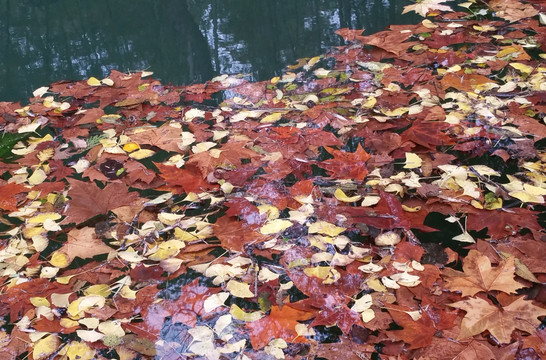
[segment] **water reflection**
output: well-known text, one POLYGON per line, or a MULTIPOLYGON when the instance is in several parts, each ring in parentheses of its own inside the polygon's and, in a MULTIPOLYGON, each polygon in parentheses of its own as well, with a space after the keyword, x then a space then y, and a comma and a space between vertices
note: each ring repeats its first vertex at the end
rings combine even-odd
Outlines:
POLYGON ((2 10, 0 16, 0 101, 26 100, 34 89, 62 79, 79 79, 91 76, 106 76, 112 68, 124 71, 148 69, 163 81, 178 84, 201 82, 219 73, 249 73, 254 79, 263 79, 276 75, 287 65, 299 58, 319 54, 340 43, 340 38, 332 32, 339 27, 366 28, 368 33, 381 30, 391 23, 411 22, 416 20, 400 14, 406 1, 382 0, 280 0, 276 1, 262 0, 160 0, 96 0, 92 2, 73 0, 0 0, 2 10))

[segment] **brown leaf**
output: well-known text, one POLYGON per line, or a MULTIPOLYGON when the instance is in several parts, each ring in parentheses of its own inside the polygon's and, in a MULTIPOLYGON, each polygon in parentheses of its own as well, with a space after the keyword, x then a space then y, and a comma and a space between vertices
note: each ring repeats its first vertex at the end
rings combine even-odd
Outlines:
POLYGON ((504 307, 498 307, 481 298, 472 298, 454 303, 448 305, 450 306, 461 309, 467 312, 461 324, 461 330, 457 339, 464 339, 481 333, 487 329, 500 343, 505 344, 510 342, 512 332, 516 329, 519 329, 530 333, 534 332, 541 322, 536 318, 546 315, 546 309, 533 305, 531 301, 525 301, 522 296, 517 298, 514 302, 504 307))
POLYGON ((90 258, 96 255, 105 254, 113 250, 113 249, 108 246, 95 236, 95 229, 91 227, 83 227, 85 228, 71 230, 68 234, 68 239, 59 250, 69 255, 70 261, 76 257, 79 257, 83 259, 90 258))
POLYGON ((138 132, 138 131, 128 133, 128 135, 132 141, 138 144, 146 144, 158 147, 166 151, 179 152, 180 150, 178 143, 182 141, 181 132, 181 128, 172 126, 167 122, 160 127, 138 132))
POLYGON ((463 262, 463 268, 464 274, 459 274, 455 273, 447 279, 448 283, 445 287, 452 291, 461 291, 463 296, 472 296, 481 291, 499 290, 508 293, 514 293, 519 289, 525 286, 514 280, 515 268, 515 258, 511 257, 506 260, 501 262, 498 267, 492 268, 489 259, 476 250, 471 250, 465 258, 463 262))
POLYGON ((137 192, 129 192, 126 185, 117 183, 109 184, 103 189, 101 189, 93 183, 88 183, 72 179, 69 179, 70 189, 67 194, 71 199, 68 203, 68 207, 66 210, 67 217, 62 221, 62 224, 75 223, 80 223, 100 214, 105 214, 109 211, 124 205, 129 205, 138 198, 137 192))

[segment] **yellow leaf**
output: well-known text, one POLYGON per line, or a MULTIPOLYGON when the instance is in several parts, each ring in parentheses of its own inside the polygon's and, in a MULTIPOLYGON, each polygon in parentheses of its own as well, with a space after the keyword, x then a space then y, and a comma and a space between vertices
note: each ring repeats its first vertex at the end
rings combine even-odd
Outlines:
POLYGON ((374 107, 377 102, 377 100, 375 97, 371 96, 366 99, 366 101, 362 104, 362 108, 363 107, 367 109, 370 109, 374 107))
POLYGON ((360 298, 356 300, 355 299, 354 305, 350 309, 356 312, 362 312, 370 308, 373 304, 373 300, 371 295, 369 294, 365 294, 360 298))
POLYGON ((81 324, 85 326, 89 329, 96 329, 100 322, 101 321, 97 318, 93 317, 86 317, 88 318, 84 318, 78 321, 81 324))
POLYGON ((185 243, 180 240, 176 240, 168 240, 159 244, 157 251, 148 256, 148 259, 156 261, 163 260, 174 256, 178 254, 180 250, 185 247, 185 243))
POLYGON ((61 318, 59 324, 64 328, 69 328, 74 327, 79 325, 79 322, 71 319, 69 318, 61 318))
POLYGON ((100 86, 101 84, 100 80, 98 80, 98 79, 94 77, 90 77, 87 81, 87 84, 91 86, 100 86))
POLYGON ((346 230, 345 228, 336 226, 336 225, 323 221, 317 221, 317 222, 310 224, 308 232, 311 234, 318 233, 334 237, 338 235, 342 232, 346 230))
POLYGON ((246 283, 241 282, 231 279, 227 284, 226 289, 234 296, 242 298, 251 298, 255 296, 253 292, 250 289, 250 285, 246 283))
POLYGON ((40 271, 40 278, 46 278, 50 279, 56 276, 58 272, 60 269, 59 267, 43 266, 40 271))
POLYGON ((125 331, 122 329, 120 320, 108 320, 110 321, 105 321, 100 323, 97 330, 107 336, 115 336, 120 337, 125 336, 125 331))
POLYGON ((34 172, 28 179, 28 183, 31 185, 37 185, 42 183, 47 177, 46 173, 42 169, 38 169, 34 171, 34 172))
POLYGON ((123 150, 127 152, 132 152, 140 148, 141 147, 137 144, 133 142, 128 142, 130 143, 126 143, 123 147, 123 150))
POLYGON ((55 150, 54 148, 48 148, 39 152, 37 156, 40 161, 40 162, 44 162, 48 160, 54 156, 55 150))
POLYGON ((110 290, 110 286, 106 284, 98 284, 90 286, 86 290, 85 288, 84 294, 87 295, 101 295, 99 296, 107 297, 112 291, 110 290))
POLYGON ((546 188, 543 188, 536 186, 528 184, 523 184, 523 187, 525 191, 531 195, 542 196, 546 195, 546 188))
POLYGON ((199 239, 196 234, 188 232, 177 227, 174 232, 175 237, 180 240, 183 241, 187 242, 197 240, 199 239))
POLYGON ((137 292, 131 289, 130 288, 129 286, 125 285, 124 285, 119 292, 119 295, 124 298, 133 300, 136 299, 136 294, 137 292))
POLYGON ((180 219, 184 218, 184 215, 165 212, 163 212, 158 214, 158 220, 162 223, 166 225, 172 225, 176 223, 180 219))
POLYGON ((217 145, 217 143, 215 142, 200 142, 193 146, 192 147, 192 152, 195 154, 207 151, 217 145))
POLYGON ((44 359, 55 352, 58 348, 60 344, 60 341, 57 335, 51 334, 37 341, 34 346, 33 353, 33 359, 37 360, 38 359, 44 359))
POLYGON ((386 292, 387 290, 387 288, 382 284, 380 280, 376 278, 373 278, 369 280, 365 283, 369 286, 368 287, 376 291, 377 292, 386 292))
POLYGON ((243 311, 241 308, 234 304, 232 304, 230 309, 230 313, 233 317, 235 319, 247 322, 251 322, 256 321, 260 319, 264 316, 264 314, 258 311, 248 313, 243 311))
POLYGON ((37 215, 29 219, 28 218, 28 223, 35 224, 42 224, 47 220, 53 220, 53 221, 57 220, 61 218, 61 215, 57 213, 44 213, 37 215))
POLYGON ((138 160, 150 157, 155 154, 155 152, 149 149, 140 149, 129 154, 129 157, 138 160))
POLYGON ((349 197, 339 188, 335 190, 334 195, 339 201, 346 202, 352 202, 360 200, 361 196, 359 195, 357 195, 349 197))
POLYGON ((410 108, 406 107, 401 107, 393 110, 390 110, 382 109, 382 113, 390 117, 397 117, 402 115, 408 112, 410 108))
POLYGON ((64 268, 68 266, 71 262, 70 258, 66 253, 59 251, 55 251, 52 255, 51 260, 49 261, 51 265, 52 265, 59 268, 64 268))
POLYGON ((417 168, 421 166, 422 164, 422 159, 416 154, 409 152, 405 153, 406 158, 404 168, 409 169, 417 168))
POLYGON ((533 71, 533 67, 526 65, 522 63, 510 63, 510 67, 511 66, 517 70, 524 74, 529 74, 533 71))
POLYGON ((65 285, 69 283, 71 278, 75 276, 76 275, 71 275, 67 276, 57 277, 56 280, 58 283, 63 284, 65 285))
POLYGON ((407 206, 403 204, 401 205, 403 210, 409 212, 417 212, 421 210, 421 206, 411 207, 407 206))
POLYGON ((91 349, 88 345, 82 342, 73 341, 67 346, 66 355, 70 360, 91 360, 95 358, 95 350, 91 349))
POLYGON ((80 318, 84 312, 94 307, 101 308, 104 306, 105 300, 104 296, 96 295, 90 295, 88 296, 83 296, 73 301, 67 308, 67 313, 71 318, 76 319, 80 318))
POLYGON ((69 298, 72 293, 63 293, 65 294, 52 293, 51 296, 51 303, 57 307, 67 307, 69 304, 69 298))
POLYGON ((100 340, 104 338, 104 334, 102 334, 94 330, 77 330, 76 333, 82 340, 89 342, 94 342, 100 340))
POLYGON ((422 23, 422 25, 430 29, 433 29, 438 27, 438 26, 428 19, 424 19, 421 23, 422 23))
POLYGON ((337 281, 341 276, 339 272, 334 267, 328 266, 316 266, 318 267, 305 268, 304 271, 305 275, 316 277, 322 279, 324 284, 331 284, 337 281))
POLYGON ((36 307, 41 306, 51 307, 50 306, 50 304, 48 300, 44 297, 31 297, 30 300, 31 304, 36 307))
POLYGON ((508 193, 511 196, 518 199, 523 202, 529 202, 543 204, 544 200, 543 196, 539 196, 531 194, 525 191, 512 191, 508 193))
POLYGON ((277 121, 281 119, 283 114, 281 113, 273 113, 266 116, 260 120, 260 123, 272 123, 277 121))
POLYGON ((452 66, 446 70, 446 73, 451 73, 460 71, 462 69, 460 65, 456 65, 452 66))
POLYGON ((144 260, 145 258, 140 255, 131 247, 124 251, 118 251, 118 253, 119 257, 126 261, 131 262, 140 262, 144 260))
POLYGON ((293 225, 290 221, 282 219, 276 219, 274 220, 269 222, 265 225, 260 228, 260 233, 264 235, 274 234, 283 231, 293 225))
POLYGON ((271 221, 276 219, 279 217, 280 213, 278 209, 274 206, 266 204, 262 204, 258 206, 259 213, 262 214, 267 214, 267 219, 271 221))

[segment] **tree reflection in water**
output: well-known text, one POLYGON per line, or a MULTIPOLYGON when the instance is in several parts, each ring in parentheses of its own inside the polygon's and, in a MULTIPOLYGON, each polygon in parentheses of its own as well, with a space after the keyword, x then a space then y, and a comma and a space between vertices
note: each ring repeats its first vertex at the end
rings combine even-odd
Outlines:
POLYGON ((416 21, 409 16, 400 16, 405 1, 381 0, 280 0, 276 1, 256 0, 160 0, 115 0, 96 0, 92 2, 69 0, 18 0, 0 0, 0 44, 3 48, 0 54, 0 101, 26 100, 36 88, 58 80, 106 76, 112 68, 124 71, 147 69, 164 82, 179 84, 202 82, 220 73, 248 73, 254 79, 264 79, 279 74, 285 66, 302 57, 317 55, 342 42, 332 31, 340 27, 365 28, 367 33, 381 30, 390 24, 416 21))

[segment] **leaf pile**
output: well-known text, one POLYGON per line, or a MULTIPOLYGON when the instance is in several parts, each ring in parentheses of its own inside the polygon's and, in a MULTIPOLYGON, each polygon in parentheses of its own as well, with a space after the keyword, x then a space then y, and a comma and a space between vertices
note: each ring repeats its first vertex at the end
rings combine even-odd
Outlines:
POLYGON ((242 75, 222 76, 205 83, 179 87, 163 85, 145 73, 125 74, 113 70, 108 78, 55 83, 35 91, 29 105, 1 102, 0 246, 0 341, 7 358, 58 359, 266 359, 364 358, 429 359, 466 358, 496 359, 537 358, 545 354, 546 331, 540 321, 546 314, 546 272, 543 218, 546 173, 544 146, 546 102, 545 28, 539 24, 544 6, 514 1, 489 1, 489 8, 473 2, 460 4, 468 12, 455 12, 438 0, 424 0, 407 8, 430 16, 417 25, 399 26, 365 37, 360 30, 337 30, 349 44, 289 67, 283 76, 260 82, 247 82, 242 75), (225 99, 216 107, 212 97, 225 99))

